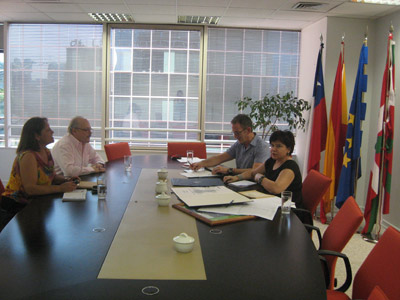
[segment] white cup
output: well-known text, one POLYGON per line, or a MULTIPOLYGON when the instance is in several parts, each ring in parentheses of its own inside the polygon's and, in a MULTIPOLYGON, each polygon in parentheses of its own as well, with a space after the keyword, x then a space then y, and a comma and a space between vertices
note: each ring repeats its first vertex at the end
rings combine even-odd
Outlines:
POLYGON ((159 206, 168 206, 170 202, 170 196, 164 192, 160 193, 162 194, 159 194, 155 197, 157 201, 159 206))
POLYGON ((169 192, 168 191, 167 183, 164 181, 159 181, 156 183, 155 192, 158 194, 160 194, 164 192, 165 193, 169 192))
POLYGON ((125 170, 126 172, 130 172, 132 167, 132 156, 130 155, 124 155, 124 162, 125 170))
POLYGON ((97 188, 98 200, 104 200, 106 199, 106 195, 107 191, 106 183, 105 179, 101 178, 98 178, 97 181, 97 188))
POLYGON ((164 181, 166 180, 168 176, 168 172, 166 168, 161 168, 163 169, 159 169, 157 172, 158 176, 158 178, 160 181, 164 181))
POLYGON ((195 239, 185 233, 182 233, 177 236, 173 238, 174 246, 176 251, 183 253, 187 253, 192 251, 194 246, 195 239))
POLYGON ((292 192, 290 191, 283 191, 281 194, 281 202, 282 200, 281 207, 281 213, 284 214, 290 214, 291 207, 292 201, 292 192))

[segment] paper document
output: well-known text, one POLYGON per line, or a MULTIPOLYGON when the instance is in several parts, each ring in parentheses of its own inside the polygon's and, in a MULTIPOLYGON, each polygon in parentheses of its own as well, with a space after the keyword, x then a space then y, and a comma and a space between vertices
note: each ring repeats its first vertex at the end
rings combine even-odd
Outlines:
POLYGON ((274 197, 276 196, 260 192, 256 190, 249 190, 247 191, 239 191, 239 193, 249 198, 253 199, 262 198, 274 197))
POLYGON ((71 192, 67 192, 63 194, 63 198, 62 200, 63 202, 68 201, 82 201, 86 200, 86 196, 87 190, 85 189, 77 189, 71 192))
POLYGON ((270 220, 273 220, 274 216, 275 216, 276 212, 281 205, 281 198, 274 196, 273 197, 265 198, 255 199, 251 202, 242 204, 232 205, 226 207, 220 206, 222 207, 209 207, 199 208, 198 211, 205 212, 209 212, 226 214, 245 215, 250 215, 259 217, 270 220))
POLYGON ((234 182, 227 184, 229 185, 237 187, 241 187, 241 188, 250 186, 258 184, 256 182, 245 180, 241 180, 239 181, 234 182))
POLYGON ((80 181, 78 185, 78 188, 81 189, 91 189, 97 184, 96 182, 86 181, 80 181))
POLYGON ((185 171, 186 172, 180 173, 180 174, 188 178, 206 177, 220 177, 217 175, 213 175, 212 172, 203 169, 203 171, 193 171, 189 172, 185 171))
MULTIPOLYGON (((178 162, 185 163, 187 163, 187 157, 183 157, 179 159, 178 158, 178 162)), ((196 163, 201 161, 205 159, 201 159, 197 157, 194 157, 193 159, 193 163, 196 163)))
POLYGON ((224 205, 237 203, 241 203, 254 201, 233 191, 224 186, 215 186, 213 187, 173 187, 171 190, 176 194, 178 198, 182 200, 187 206, 192 207, 204 206, 215 205, 224 205))

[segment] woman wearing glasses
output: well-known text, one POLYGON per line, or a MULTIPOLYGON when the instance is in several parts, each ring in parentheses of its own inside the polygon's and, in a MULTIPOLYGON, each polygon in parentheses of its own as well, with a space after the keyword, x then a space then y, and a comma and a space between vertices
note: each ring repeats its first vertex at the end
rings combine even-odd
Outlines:
POLYGON ((264 164, 252 170, 250 170, 236 176, 228 176, 224 177, 224 181, 228 183, 245 179, 253 179, 265 189, 268 193, 280 196, 280 193, 287 190, 292 192, 292 201, 296 203, 296 207, 302 207, 302 198, 301 194, 302 186, 302 178, 300 170, 296 162, 292 158, 292 154, 295 144, 295 140, 292 132, 279 130, 272 133, 270 139, 271 157, 266 160, 264 164))
POLYGON ((50 152, 46 146, 54 141, 53 136, 53 132, 50 127, 46 118, 37 117, 33 117, 26 122, 23 127, 17 151, 17 156, 14 161, 9 180, 4 193, 2 194, 1 205, 2 210, 1 215, 1 221, 3 226, 20 210, 29 203, 31 196, 68 192, 75 190, 77 186, 72 179, 78 179, 76 178, 68 179, 61 175, 57 175, 54 171, 54 162, 50 152))
POLYGON ((55 162, 55 170, 57 174, 64 174, 64 176, 76 176, 105 171, 103 159, 100 156, 89 143, 92 133, 92 129, 88 120, 82 117, 78 116, 71 119, 68 129, 68 134, 63 137, 57 142, 55 144, 51 151, 55 162))

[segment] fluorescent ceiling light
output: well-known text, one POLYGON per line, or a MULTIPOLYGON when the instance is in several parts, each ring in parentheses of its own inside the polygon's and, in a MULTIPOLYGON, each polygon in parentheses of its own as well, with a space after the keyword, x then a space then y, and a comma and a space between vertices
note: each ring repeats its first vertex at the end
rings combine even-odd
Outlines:
POLYGON ((219 21, 220 17, 216 16, 178 16, 178 23, 191 24, 199 24, 216 25, 219 21))
POLYGON ((91 18, 97 22, 118 22, 116 23, 126 22, 133 23, 134 21, 132 16, 127 14, 109 13, 88 13, 88 14, 91 18))
POLYGON ((400 5, 400 0, 351 0, 352 2, 363 3, 375 4, 392 5, 400 5))

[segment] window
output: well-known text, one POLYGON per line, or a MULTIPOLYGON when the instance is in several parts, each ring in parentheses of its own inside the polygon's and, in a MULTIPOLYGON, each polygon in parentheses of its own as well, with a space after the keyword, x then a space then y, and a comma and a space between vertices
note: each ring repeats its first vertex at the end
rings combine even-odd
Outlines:
POLYGON ((5 143, 4 124, 4 54, 3 50, 0 50, 0 146, 4 148, 5 143))
POLYGON ((207 68, 205 130, 205 140, 208 146, 208 151, 215 151, 220 152, 234 142, 234 138, 231 133, 231 120, 238 112, 236 102, 245 97, 250 97, 254 99, 261 99, 267 94, 282 94, 292 91, 297 94, 299 56, 300 32, 243 29, 209 28, 208 33, 207 68))
POLYGON ((109 120, 108 140, 115 141, 128 141, 136 147, 165 147, 168 140, 187 140, 196 141, 200 139, 199 104, 200 58, 200 47, 201 31, 197 30, 177 29, 111 28, 110 39, 110 49, 111 57, 108 112, 109 120))
POLYGON ((81 115, 87 118, 94 129, 92 141, 97 149, 101 147, 101 131, 102 109, 101 105, 102 77, 102 25, 50 24, 10 24, 8 41, 9 99, 10 118, 7 122, 10 133, 8 139, 8 146, 15 147, 18 143, 22 127, 26 120, 34 116, 42 116, 48 118, 56 139, 64 135, 71 118, 77 115, 81 115))

